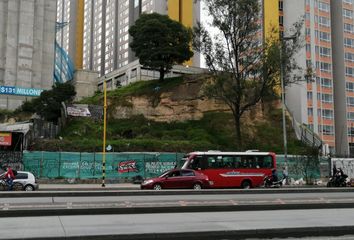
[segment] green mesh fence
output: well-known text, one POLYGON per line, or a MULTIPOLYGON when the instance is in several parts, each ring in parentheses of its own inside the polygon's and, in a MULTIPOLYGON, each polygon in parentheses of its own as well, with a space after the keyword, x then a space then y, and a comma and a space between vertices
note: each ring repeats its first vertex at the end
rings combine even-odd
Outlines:
MULTIPOLYGON (((25 170, 33 173, 40 178, 65 178, 88 179, 98 179, 102 177, 102 153, 54 152, 24 152, 23 157, 23 162, 25 170)), ((176 165, 180 166, 183 164, 182 159, 184 153, 135 153, 106 153, 106 179, 131 179, 139 176, 143 178, 155 177, 170 169, 174 168, 176 165)), ((304 178, 301 168, 307 165, 300 163, 305 160, 297 156, 288 155, 288 165, 289 177, 296 179, 304 178)), ((319 164, 316 168, 308 168, 308 174, 311 178, 316 179, 328 176, 329 168, 328 159, 322 157, 319 164)), ((280 175, 285 164, 284 155, 277 155, 277 162, 278 174, 280 175)))
MULTIPOLYGON (((23 157, 23 162, 25 170, 33 173, 40 178, 66 178, 89 179, 97 179, 102 177, 102 153, 85 153, 63 152, 24 152, 23 157)), ((184 154, 182 153, 106 153, 106 179, 128 179, 140 176, 144 178, 157 176, 166 171, 175 167, 181 160, 184 154)))
MULTIPOLYGON (((312 164, 311 159, 307 160, 305 156, 288 155, 287 158, 289 178, 292 178, 296 180, 301 178, 305 178, 305 175, 314 180, 330 176, 329 175, 330 167, 329 163, 329 159, 325 157, 320 157, 318 164, 312 164)), ((285 166, 285 160, 284 155, 276 155, 277 163, 277 169, 278 175, 281 175, 283 166, 285 166)))

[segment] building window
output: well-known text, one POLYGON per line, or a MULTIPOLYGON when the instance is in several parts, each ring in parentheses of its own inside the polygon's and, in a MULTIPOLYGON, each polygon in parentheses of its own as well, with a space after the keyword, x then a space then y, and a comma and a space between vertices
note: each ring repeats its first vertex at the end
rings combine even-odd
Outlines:
POLYGON ((306 20, 310 20, 310 13, 305 13, 305 18, 306 20))
POLYGON ((332 69, 331 64, 323 62, 321 62, 320 65, 320 70, 324 72, 331 72, 331 67, 332 69))
POLYGON ((347 120, 354 121, 354 112, 348 112, 347 115, 347 120))
POLYGON ((333 103, 333 96, 330 94, 322 94, 322 102, 325 103, 333 103))
POLYGON ((352 53, 346 52, 345 55, 345 60, 347 61, 354 62, 354 54, 352 53))
POLYGON ((328 3, 322 2, 321 1, 318 3, 318 7, 320 11, 328 12, 330 11, 330 7, 328 3))
POLYGON ((320 47, 320 56, 325 57, 330 57, 331 55, 331 50, 328 48, 324 47, 320 47))
POLYGON ((353 0, 343 0, 344 3, 349 4, 353 4, 353 0))
POLYGON ((311 45, 310 44, 306 44, 306 52, 311 52, 311 45))
POLYGON ((346 90, 350 92, 354 92, 354 83, 352 82, 346 82, 346 90))
POLYGON ((333 110, 327 109, 322 109, 322 117, 326 119, 333 119, 333 110))
POLYGON ((313 108, 308 108, 308 114, 309 116, 313 116, 313 108))
POLYGON ((306 36, 310 36, 311 35, 311 31, 310 28, 306 28, 305 30, 305 34, 306 36))
POLYGON ((353 17, 353 11, 352 11, 348 9, 345 9, 344 7, 343 12, 343 16, 347 18, 352 19, 353 17))
POLYGON ((348 33, 353 33, 354 26, 352 24, 344 23, 344 31, 348 33))
POLYGON ((279 11, 283 11, 283 1, 281 0, 279 2, 278 8, 279 6, 279 11))
POLYGON ((354 106, 354 97, 347 97, 347 105, 350 106, 354 106))
POLYGON ((330 27, 330 19, 326 17, 320 16, 319 17, 319 25, 326 27, 330 27))
POLYGON ((332 135, 334 134, 334 130, 333 126, 329 125, 323 125, 322 127, 322 131, 323 135, 332 135))
POLYGON ((354 48, 354 39, 348 38, 344 38, 344 45, 347 47, 354 48))
POLYGON ((348 67, 346 67, 346 76, 353 77, 354 77, 354 68, 348 67))
POLYGON ((354 135, 354 127, 349 127, 348 130, 348 135, 353 137, 354 135))
POLYGON ((308 100, 312 100, 313 98, 313 93, 311 92, 307 92, 307 98, 308 100))
POLYGON ((139 0, 134 0, 134 8, 137 8, 139 5, 139 0))
POLYGON ((331 88, 332 86, 332 80, 327 78, 321 78, 321 86, 327 88, 331 88))
POLYGON ((320 41, 322 41, 329 42, 330 40, 330 33, 320 31, 319 33, 320 41))

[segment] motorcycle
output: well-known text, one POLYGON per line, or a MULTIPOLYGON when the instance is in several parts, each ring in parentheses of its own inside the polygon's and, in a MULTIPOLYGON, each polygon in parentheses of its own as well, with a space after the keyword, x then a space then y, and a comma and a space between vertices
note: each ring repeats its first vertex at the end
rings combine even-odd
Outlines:
POLYGON ((275 180, 275 182, 272 175, 264 177, 263 183, 264 181, 264 187, 267 188, 281 188, 283 184, 283 180, 285 179, 277 180, 275 180))
POLYGON ((327 187, 343 187, 350 186, 350 181, 348 177, 348 175, 344 174, 337 174, 334 176, 330 177, 330 178, 327 184, 327 187))

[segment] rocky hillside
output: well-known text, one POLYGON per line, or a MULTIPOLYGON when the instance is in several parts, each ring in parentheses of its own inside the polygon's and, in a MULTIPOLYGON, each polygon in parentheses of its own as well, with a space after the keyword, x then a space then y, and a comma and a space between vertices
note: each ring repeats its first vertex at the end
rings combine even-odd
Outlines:
MULTIPOLYGON (((217 149, 222 150, 243 150, 235 145, 234 124, 232 115, 225 104, 205 97, 203 93, 203 87, 208 81, 208 75, 194 75, 181 78, 167 79, 162 82, 156 80, 139 82, 108 92, 107 97, 108 106, 107 113, 107 144, 111 145, 114 151, 142 151, 187 152, 197 150, 217 149)), ((282 130, 281 111, 276 104, 271 103, 258 106, 252 111, 246 113, 242 122, 242 129, 244 149, 257 149, 267 151, 282 152, 282 130)), ((103 123, 87 118, 72 118, 60 134, 60 140, 40 140, 33 146, 33 150, 70 151, 101 151, 102 147, 103 123)), ((294 137, 290 126, 288 126, 288 147, 289 153, 298 151, 302 146, 294 137)), ((103 93, 97 93, 94 97, 85 99, 80 103, 103 105, 103 93)))
POLYGON ((163 89, 163 83, 156 82, 150 92, 142 95, 135 95, 133 92, 132 95, 125 98, 126 102, 123 104, 115 103, 114 98, 109 100, 109 102, 112 107, 110 110, 111 117, 115 119, 124 119, 129 118, 132 116, 141 115, 150 120, 160 122, 168 122, 192 120, 199 120, 203 117, 205 112, 222 112, 229 111, 228 107, 221 102, 206 98, 203 94, 203 84, 207 81, 207 76, 189 76, 181 81, 178 79, 173 80, 181 83, 170 88, 163 89))

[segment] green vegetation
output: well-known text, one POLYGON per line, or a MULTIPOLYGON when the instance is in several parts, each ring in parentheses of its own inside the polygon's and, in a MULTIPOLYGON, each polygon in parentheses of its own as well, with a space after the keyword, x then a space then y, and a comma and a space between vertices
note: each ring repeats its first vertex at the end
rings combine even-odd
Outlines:
MULTIPOLYGON (((112 103, 121 103, 126 106, 126 97, 131 96, 148 96, 152 101, 156 98, 159 98, 160 94, 164 92, 168 91, 179 85, 184 81, 183 77, 176 77, 172 78, 165 79, 168 81, 158 81, 154 80, 146 81, 139 81, 131 84, 127 86, 110 91, 107 92, 107 98, 112 100, 112 103)), ((98 92, 93 96, 82 100, 79 102, 86 104, 103 105, 103 92, 98 92)))
POLYGON ((19 108, 15 110, 15 114, 26 113, 36 113, 48 121, 53 121, 51 122, 57 123, 58 119, 61 115, 62 102, 71 103, 75 96, 76 95, 75 88, 69 81, 65 83, 56 83, 51 90, 46 90, 41 93, 40 97, 32 99, 31 101, 27 101, 22 104, 19 108))
MULTIPOLYGON (((166 123, 149 121, 142 116, 137 116, 130 119, 113 120, 109 120, 107 126, 107 145, 110 144, 114 151, 150 151, 173 152, 188 152, 198 150, 224 150, 234 151, 241 150, 236 145, 234 139, 234 126, 232 114, 228 113, 223 113, 209 112, 200 120, 181 122, 166 123)), ((61 134, 62 140, 42 140, 33 146, 35 150, 58 151, 102 151, 102 131, 103 127, 101 122, 94 122, 93 120, 81 118, 70 121, 68 125, 61 134)), ((277 153, 283 153, 283 146, 281 126, 281 110, 277 110, 269 116, 274 121, 266 121, 256 124, 255 127, 244 126, 245 132, 245 149, 257 149, 261 151, 273 151, 277 153)), ((305 147, 297 140, 288 128, 288 148, 289 154, 296 154, 304 151, 305 147)))
POLYGON ((225 1, 211 1, 203 0, 207 13, 212 18, 211 27, 198 24, 194 29, 194 36, 193 47, 204 56, 206 63, 213 77, 209 85, 205 87, 205 92, 206 96, 223 101, 228 106, 234 117, 235 137, 238 146, 242 146, 247 140, 243 135, 242 122, 244 120, 243 115, 263 101, 277 95, 274 91, 280 87, 280 79, 284 81, 285 85, 304 79, 302 68, 297 63, 295 56, 302 47, 304 41, 301 37, 302 21, 296 23, 292 26, 290 35, 294 37, 292 41, 282 41, 276 37, 279 33, 279 29, 272 29, 268 32, 270 37, 264 38, 262 44, 260 44, 258 35, 262 27, 258 20, 262 10, 259 0, 225 1), (216 30, 218 33, 217 38, 213 38, 210 29, 216 30), (284 70, 281 74, 280 69, 284 70))
POLYGON ((181 64, 190 59, 193 55, 189 45, 192 39, 192 35, 191 30, 183 26, 180 22, 170 19, 167 15, 163 15, 156 13, 152 13, 150 14, 142 14, 132 27, 129 28, 129 34, 132 36, 133 40, 130 44, 131 49, 132 49, 142 65, 158 71, 160 74, 160 81, 164 80, 165 73, 172 69, 173 64, 181 64))

